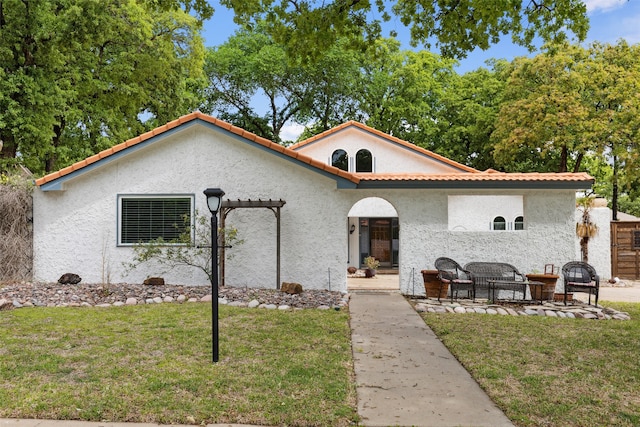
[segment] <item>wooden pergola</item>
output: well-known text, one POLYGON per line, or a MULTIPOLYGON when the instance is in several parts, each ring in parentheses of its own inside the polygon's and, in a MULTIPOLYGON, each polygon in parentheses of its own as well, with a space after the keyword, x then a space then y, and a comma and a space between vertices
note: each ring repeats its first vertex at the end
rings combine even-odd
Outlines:
MULTIPOLYGON (((282 200, 240 200, 234 201, 230 200, 222 201, 220 210, 221 214, 221 227, 224 231, 227 215, 232 211, 239 208, 265 208, 271 210, 274 214, 277 220, 277 249, 276 253, 277 261, 277 266, 276 289, 280 289, 280 263, 281 231, 281 214, 280 209, 284 206, 286 202, 282 200)), ((225 284, 225 244, 219 246, 220 250, 220 262, 221 284, 223 287, 225 284)))

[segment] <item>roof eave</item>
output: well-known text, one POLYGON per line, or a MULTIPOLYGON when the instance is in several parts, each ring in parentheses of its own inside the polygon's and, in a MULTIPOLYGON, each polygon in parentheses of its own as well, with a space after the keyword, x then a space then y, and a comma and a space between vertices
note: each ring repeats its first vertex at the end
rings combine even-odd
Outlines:
POLYGON ((357 187, 359 189, 451 189, 468 190, 489 189, 494 190, 498 189, 511 190, 515 189, 520 190, 581 190, 590 189, 593 184, 593 180, 583 181, 525 181, 489 180, 475 181, 453 180, 440 181, 438 180, 361 180, 357 187))

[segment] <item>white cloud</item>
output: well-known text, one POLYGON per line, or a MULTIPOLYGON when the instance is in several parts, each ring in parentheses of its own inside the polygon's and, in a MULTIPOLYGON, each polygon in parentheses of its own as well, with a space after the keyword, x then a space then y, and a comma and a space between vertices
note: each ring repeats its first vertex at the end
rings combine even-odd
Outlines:
POLYGON ((283 141, 296 141, 299 136, 300 136, 304 129, 304 125, 293 123, 289 123, 284 125, 280 132, 280 136, 283 141))
POLYGON ((622 7, 629 0, 583 0, 587 8, 587 12, 592 12, 597 11, 606 12, 622 7))

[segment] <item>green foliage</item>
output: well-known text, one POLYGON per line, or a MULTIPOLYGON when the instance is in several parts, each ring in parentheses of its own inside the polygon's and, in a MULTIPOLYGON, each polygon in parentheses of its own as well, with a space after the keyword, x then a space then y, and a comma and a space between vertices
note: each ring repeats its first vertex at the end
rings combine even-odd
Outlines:
POLYGON ((202 41, 198 34, 199 26, 197 19, 177 7, 190 5, 205 12, 200 5, 203 1, 141 0, 126 2, 107 0, 98 2, 90 0, 43 0, 35 2, 8 0, 0 3, 0 87, 0 139, 4 144, 0 158, 15 159, 37 174, 53 171, 141 133, 191 110, 198 105, 197 88, 201 83, 203 52, 202 41))
MULTIPOLYGON (((183 266, 196 268, 205 273, 211 283, 212 279, 212 250, 210 221, 208 217, 201 215, 196 211, 195 217, 192 225, 190 217, 185 216, 184 223, 180 228, 184 230, 177 239, 166 241, 161 237, 152 240, 148 242, 141 242, 134 246, 134 253, 133 262, 123 264, 129 272, 144 263, 154 262, 165 268, 158 274, 164 274, 172 269, 183 266)), ((218 235, 221 241, 215 245, 234 246, 243 244, 244 240, 239 238, 237 229, 232 227, 218 228, 218 235)))
MULTIPOLYGON (((443 55, 449 57, 463 57, 476 47, 486 49, 510 32, 512 41, 533 50, 533 40, 538 37, 545 42, 563 42, 568 39, 567 33, 573 33, 581 41, 586 37, 588 26, 585 4, 580 0, 551 0, 543 2, 526 2, 506 0, 488 1, 484 0, 440 1, 402 0, 394 3, 390 11, 397 16, 402 23, 410 28, 413 45, 423 43, 428 49, 433 39, 443 55)), ((318 59, 341 39, 348 39, 354 48, 363 50, 381 35, 380 22, 390 20, 387 2, 382 0, 370 1, 330 1, 304 0, 293 2, 286 0, 221 0, 222 4, 234 10, 236 24, 253 29, 263 19, 267 24, 266 30, 277 43, 285 47, 288 57, 297 62, 308 63, 318 59)))

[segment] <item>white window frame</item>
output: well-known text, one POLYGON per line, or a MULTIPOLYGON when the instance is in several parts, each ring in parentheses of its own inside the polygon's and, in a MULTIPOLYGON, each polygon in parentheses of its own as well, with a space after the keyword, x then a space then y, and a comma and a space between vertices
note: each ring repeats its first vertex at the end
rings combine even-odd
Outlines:
POLYGON ((189 203, 190 226, 191 234, 191 241, 193 242, 195 238, 195 198, 194 194, 121 194, 117 196, 117 246, 130 247, 135 246, 141 242, 123 242, 122 232, 123 222, 123 200, 167 200, 188 199, 189 203))

